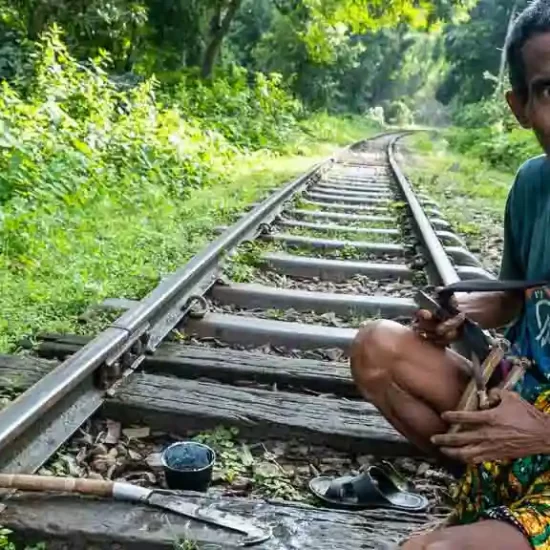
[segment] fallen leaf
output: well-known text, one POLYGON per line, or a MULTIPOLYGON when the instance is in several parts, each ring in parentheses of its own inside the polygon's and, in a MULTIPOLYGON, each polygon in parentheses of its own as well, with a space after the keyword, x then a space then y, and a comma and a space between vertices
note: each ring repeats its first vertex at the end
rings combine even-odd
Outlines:
POLYGON ((150 468, 158 468, 162 467, 161 455, 162 455, 159 451, 159 453, 152 453, 147 456, 145 460, 145 461, 150 468))
POLYGON ((106 422, 107 426, 107 435, 104 441, 106 444, 115 445, 117 444, 120 438, 121 432, 121 424, 118 422, 109 419, 108 418, 106 422))
POLYGON ((242 445, 241 458, 242 464, 246 467, 252 466, 253 465, 255 461, 253 456, 248 446, 244 442, 242 445))
POLYGON ((141 461, 142 459, 142 455, 136 451, 129 449, 128 451, 128 455, 131 460, 136 461, 141 461))
POLYGON ((255 474, 265 478, 272 478, 280 476, 280 472, 279 468, 275 464, 268 462, 261 462, 254 467, 255 474))
POLYGON ((127 428, 122 430, 123 435, 130 439, 140 439, 144 438, 149 437, 150 433, 150 427, 142 427, 140 428, 127 428))

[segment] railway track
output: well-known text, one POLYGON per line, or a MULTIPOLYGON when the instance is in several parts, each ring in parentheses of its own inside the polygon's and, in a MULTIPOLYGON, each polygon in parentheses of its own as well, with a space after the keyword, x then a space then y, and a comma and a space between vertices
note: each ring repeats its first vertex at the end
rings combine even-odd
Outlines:
MULTIPOLYGON (((157 454, 169 442, 198 434, 218 450, 219 466, 212 490, 205 496, 189 495, 191 501, 244 515, 274 527, 274 536, 259 549, 384 548, 444 513, 445 474, 418 454, 370 405, 358 397, 349 373, 346 354, 361 322, 382 317, 408 324, 415 310, 415 288, 489 276, 446 223, 429 197, 415 195, 396 163, 394 148, 401 134, 391 134, 356 144, 289 184, 252 209, 185 266, 165 280, 141 302, 110 300, 101 306, 126 310, 97 338, 69 335, 41 335, 33 356, 0 357, 0 378, 15 392, 26 390, 0 413, 0 471, 12 473, 38 473, 125 480, 150 486, 164 485, 157 454), (317 473, 338 475, 357 470, 366 463, 389 457, 430 499, 431 509, 422 514, 377 510, 351 514, 310 506, 306 482, 317 473)), ((233 548, 239 545, 239 536, 143 507, 60 495, 15 494, 6 499, 0 523, 15 530, 24 541, 48 541, 48 548, 174 548, 233 548)))

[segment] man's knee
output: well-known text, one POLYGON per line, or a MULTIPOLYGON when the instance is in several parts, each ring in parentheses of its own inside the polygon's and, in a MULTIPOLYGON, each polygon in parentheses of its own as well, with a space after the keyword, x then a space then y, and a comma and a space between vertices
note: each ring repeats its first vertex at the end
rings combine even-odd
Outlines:
POLYGON ((396 323, 385 320, 376 320, 368 323, 359 330, 352 346, 350 363, 353 377, 357 384, 365 390, 372 389, 378 385, 386 383, 391 380, 392 370, 402 357, 407 346, 405 341, 410 330, 396 323))

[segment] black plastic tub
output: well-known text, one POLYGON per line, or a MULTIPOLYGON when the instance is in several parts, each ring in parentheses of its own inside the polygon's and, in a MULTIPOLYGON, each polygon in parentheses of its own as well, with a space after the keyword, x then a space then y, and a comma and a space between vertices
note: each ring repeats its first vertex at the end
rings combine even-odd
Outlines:
POLYGON ((211 482, 213 470, 216 458, 215 452, 209 447, 203 444, 191 441, 175 442, 165 449, 162 454, 162 463, 168 487, 172 489, 206 492, 211 482))

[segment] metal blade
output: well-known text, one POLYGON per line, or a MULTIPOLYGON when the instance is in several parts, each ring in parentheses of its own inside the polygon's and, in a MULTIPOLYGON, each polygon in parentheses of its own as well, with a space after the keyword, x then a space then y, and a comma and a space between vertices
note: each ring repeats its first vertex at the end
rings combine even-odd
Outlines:
POLYGON ((263 529, 256 526, 249 522, 247 518, 231 514, 208 507, 198 505, 187 501, 183 497, 168 492, 160 491, 153 491, 148 497, 147 502, 152 505, 196 520, 231 530, 246 536, 240 545, 245 546, 249 546, 261 543, 267 540, 271 537, 271 530, 267 528, 263 529))
POLYGON ((481 327, 469 319, 467 318, 465 321, 463 329, 463 340, 469 348, 471 350, 476 354, 482 364, 487 358, 492 349, 491 345, 481 327))

